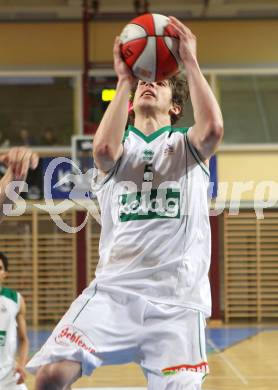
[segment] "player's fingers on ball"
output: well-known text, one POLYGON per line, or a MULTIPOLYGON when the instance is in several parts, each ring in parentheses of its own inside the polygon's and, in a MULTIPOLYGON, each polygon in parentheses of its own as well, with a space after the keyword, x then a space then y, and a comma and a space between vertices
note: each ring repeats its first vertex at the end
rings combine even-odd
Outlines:
POLYGON ((182 32, 189 35, 193 35, 191 30, 180 21, 176 18, 171 16, 169 16, 170 23, 172 26, 177 28, 182 32))
POLYGON ((186 31, 191 31, 185 24, 175 17, 173 16, 169 16, 169 20, 174 24, 178 26, 183 29, 188 30, 186 31))
POLYGON ((171 20, 170 19, 169 25, 180 35, 185 35, 185 30, 181 27, 183 27, 183 25, 181 26, 173 21, 171 20))
POLYGON ((172 24, 182 29, 186 28, 185 27, 185 25, 180 21, 176 18, 172 16, 169 16, 169 19, 172 24))
POLYGON ((177 33, 180 39, 186 39, 187 37, 185 33, 181 28, 176 25, 172 24, 170 24, 174 29, 177 33))

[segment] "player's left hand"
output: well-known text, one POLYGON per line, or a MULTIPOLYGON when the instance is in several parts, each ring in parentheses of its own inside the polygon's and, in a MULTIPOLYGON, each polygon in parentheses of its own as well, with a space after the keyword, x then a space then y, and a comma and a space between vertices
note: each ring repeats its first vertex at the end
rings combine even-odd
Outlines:
POLYGON ((24 367, 21 366, 17 364, 14 371, 15 375, 18 377, 16 384, 20 384, 24 383, 26 377, 26 373, 24 367))
POLYGON ((196 37, 192 32, 192 31, 176 18, 172 16, 169 16, 169 25, 174 28, 179 37, 180 42, 179 43, 179 54, 184 64, 192 60, 196 60, 197 56, 197 42, 196 37))
POLYGON ((37 153, 32 152, 29 148, 23 147, 13 147, 7 152, 1 155, 0 156, 0 162, 3 162, 11 171, 14 179, 23 180, 27 175, 29 169, 35 169, 37 166, 39 161, 39 157, 37 153))

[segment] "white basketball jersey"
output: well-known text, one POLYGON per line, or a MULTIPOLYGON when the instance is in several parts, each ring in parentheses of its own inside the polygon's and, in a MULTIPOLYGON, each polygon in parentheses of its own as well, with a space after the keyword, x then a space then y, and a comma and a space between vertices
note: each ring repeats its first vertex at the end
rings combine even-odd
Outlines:
POLYGON ((101 173, 96 170, 93 185, 100 205, 102 226, 99 251, 100 257, 96 273, 96 279, 92 282, 109 289, 120 289, 142 295, 151 301, 180 305, 199 310, 209 317, 211 310, 211 299, 208 275, 210 262, 211 242, 207 195, 209 180, 209 172, 207 167, 200 159, 195 149, 188 141, 187 129, 168 126, 162 128, 147 136, 134 127, 130 125, 125 135, 123 155, 114 168, 106 177, 101 178, 101 173))
POLYGON ((19 311, 20 307, 20 294, 17 292, 8 288, 2 288, 0 291, 0 380, 4 378, 11 370, 14 366, 15 357, 17 348, 17 324, 16 317, 19 311))

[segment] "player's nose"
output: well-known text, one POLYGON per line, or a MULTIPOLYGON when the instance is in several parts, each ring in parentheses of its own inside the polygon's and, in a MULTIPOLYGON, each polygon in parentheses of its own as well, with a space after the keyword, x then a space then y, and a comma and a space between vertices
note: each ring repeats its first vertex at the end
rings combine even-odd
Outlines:
POLYGON ((145 83, 145 87, 148 86, 154 87, 155 83, 155 82, 150 81, 146 81, 145 83))

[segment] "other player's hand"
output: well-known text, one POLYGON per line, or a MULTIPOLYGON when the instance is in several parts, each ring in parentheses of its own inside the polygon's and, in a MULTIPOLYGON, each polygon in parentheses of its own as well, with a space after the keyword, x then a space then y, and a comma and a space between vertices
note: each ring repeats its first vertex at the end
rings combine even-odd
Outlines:
POLYGON ((121 55, 120 44, 120 38, 118 37, 117 36, 114 42, 113 52, 114 62, 114 69, 117 75, 119 80, 126 80, 130 82, 131 85, 135 79, 131 71, 124 61, 121 55))
POLYGON ((39 160, 39 156, 28 148, 24 147, 14 147, 4 154, 0 155, 0 162, 3 162, 10 170, 12 174, 14 179, 22 180, 26 178, 29 169, 34 169, 37 167, 39 160))
POLYGON ((24 383, 26 377, 26 373, 24 367, 21 366, 17 364, 14 371, 17 378, 18 378, 16 384, 19 384, 17 385, 24 383))
POLYGON ((174 28, 179 37, 180 42, 179 45, 179 54, 184 64, 192 60, 196 60, 197 56, 197 42, 196 37, 192 32, 192 31, 176 18, 172 16, 169 16, 169 25, 174 28))

